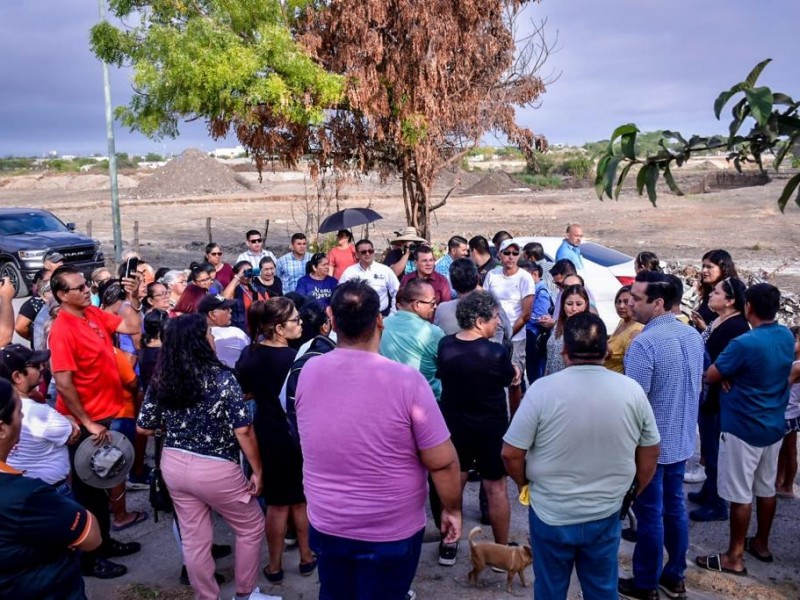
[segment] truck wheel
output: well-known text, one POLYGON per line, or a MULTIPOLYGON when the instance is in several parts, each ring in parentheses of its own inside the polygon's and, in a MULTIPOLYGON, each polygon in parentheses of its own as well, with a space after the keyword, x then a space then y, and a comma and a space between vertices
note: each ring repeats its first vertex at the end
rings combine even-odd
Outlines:
POLYGON ((16 291, 16 297, 23 297, 29 295, 28 287, 19 270, 13 262, 5 262, 0 265, 0 280, 6 277, 9 278, 16 291))

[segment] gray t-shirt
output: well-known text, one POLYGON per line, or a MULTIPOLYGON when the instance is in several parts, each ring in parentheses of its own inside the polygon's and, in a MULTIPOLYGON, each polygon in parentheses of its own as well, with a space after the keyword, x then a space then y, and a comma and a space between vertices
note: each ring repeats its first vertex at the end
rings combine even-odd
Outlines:
POLYGON ((550 526, 562 526, 599 520, 610 516, 621 509, 622 501, 635 476, 635 451, 638 446, 652 446, 661 442, 651 407, 641 386, 631 379, 597 365, 576 365, 535 381, 528 390, 503 440, 514 447, 528 451, 526 458, 526 476, 530 483, 530 496, 533 509, 541 520, 550 526))
MULTIPOLYGON (((457 333, 461 330, 456 317, 456 310, 459 299, 444 302, 437 306, 434 319, 434 324, 442 329, 446 335, 452 335, 457 333)), ((512 328, 504 311, 500 310, 499 315, 500 320, 494 336, 491 341, 502 344, 510 341, 512 328)))

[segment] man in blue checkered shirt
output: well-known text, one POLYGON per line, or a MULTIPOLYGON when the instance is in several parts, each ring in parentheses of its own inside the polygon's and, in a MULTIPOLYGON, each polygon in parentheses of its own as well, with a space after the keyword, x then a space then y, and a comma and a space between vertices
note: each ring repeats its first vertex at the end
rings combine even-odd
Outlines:
POLYGON ((294 291, 300 278, 306 275, 306 266, 312 255, 306 252, 307 244, 306 236, 302 233, 294 233, 291 238, 291 251, 278 259, 276 263, 277 273, 282 282, 284 294, 294 291))
MULTIPOLYGON (((448 242, 448 252, 437 261, 435 265, 435 271, 447 278, 449 284, 450 281, 450 267, 454 260, 461 258, 467 258, 469 254, 468 240, 460 236, 452 236, 448 242)), ((450 284, 451 298, 456 299, 457 293, 450 284)))
POLYGON ((671 599, 686 599, 685 582, 686 555, 688 548, 688 517, 683 496, 683 478, 686 460, 694 453, 696 426, 704 363, 704 343, 696 330, 678 321, 671 312, 673 303, 681 300, 666 274, 641 271, 632 287, 629 305, 635 320, 646 326, 633 341, 625 356, 625 374, 639 383, 647 395, 653 410, 661 439, 661 450, 656 473, 652 481, 638 496, 633 507, 638 522, 636 546, 633 557, 633 578, 620 578, 618 591, 624 598, 657 600, 660 586, 671 599), (664 546, 669 556, 662 570, 664 546))

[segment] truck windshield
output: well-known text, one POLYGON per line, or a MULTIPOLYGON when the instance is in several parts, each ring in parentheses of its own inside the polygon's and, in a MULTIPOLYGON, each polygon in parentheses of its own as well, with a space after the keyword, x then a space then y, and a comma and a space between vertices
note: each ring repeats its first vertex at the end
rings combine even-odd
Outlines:
POLYGON ((51 214, 35 212, 6 215, 0 215, 0 235, 18 235, 26 233, 53 232, 65 232, 69 231, 64 224, 51 214))

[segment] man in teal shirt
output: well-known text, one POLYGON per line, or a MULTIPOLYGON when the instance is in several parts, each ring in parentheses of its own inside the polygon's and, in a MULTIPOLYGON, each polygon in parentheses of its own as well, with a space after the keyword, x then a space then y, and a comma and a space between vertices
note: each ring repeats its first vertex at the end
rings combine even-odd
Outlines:
POLYGON ((430 323, 436 307, 435 293, 433 287, 424 280, 415 278, 407 281, 399 291, 397 297, 397 312, 384 319, 380 347, 380 354, 392 360, 412 367, 420 371, 430 385, 438 402, 441 395, 441 381, 436 377, 438 344, 445 334, 440 328, 430 323))

